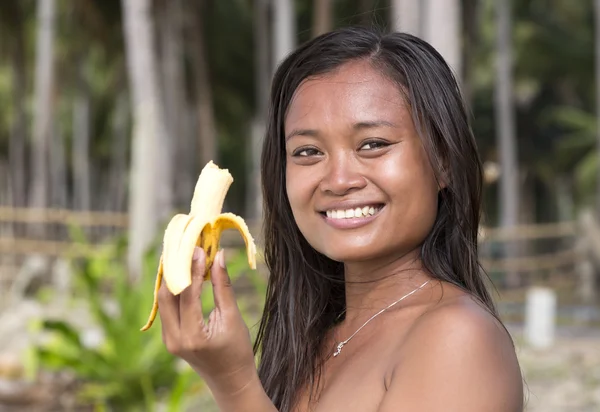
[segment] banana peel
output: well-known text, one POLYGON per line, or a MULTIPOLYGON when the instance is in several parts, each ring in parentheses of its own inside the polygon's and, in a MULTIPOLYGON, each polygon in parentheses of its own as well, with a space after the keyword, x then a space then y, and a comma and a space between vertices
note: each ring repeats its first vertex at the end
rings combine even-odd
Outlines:
POLYGON ((248 262, 251 269, 256 269, 256 248, 255 243, 244 220, 240 217, 231 213, 222 213, 223 203, 230 186, 233 182, 233 178, 227 169, 221 169, 210 160, 202 170, 195 186, 189 214, 178 214, 173 217, 166 228, 163 239, 163 249, 159 262, 154 291, 154 299, 152 309, 147 322, 140 330, 144 331, 149 329, 155 320, 158 310, 158 292, 164 276, 165 283, 170 292, 177 296, 192 283, 191 273, 192 257, 196 246, 202 247, 206 254, 206 271, 203 279, 209 279, 211 268, 218 250, 220 238, 223 231, 229 229, 237 229, 241 234, 245 242, 248 262))

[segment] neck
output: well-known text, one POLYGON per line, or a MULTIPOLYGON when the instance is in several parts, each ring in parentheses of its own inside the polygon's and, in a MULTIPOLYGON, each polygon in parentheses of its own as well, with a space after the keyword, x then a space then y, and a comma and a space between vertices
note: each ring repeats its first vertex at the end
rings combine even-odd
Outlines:
POLYGON ((360 322, 417 288, 430 277, 426 273, 419 258, 419 248, 401 255, 393 256, 374 262, 353 262, 344 264, 346 287, 345 291, 346 297, 346 308, 345 323, 350 324, 356 321, 360 322))

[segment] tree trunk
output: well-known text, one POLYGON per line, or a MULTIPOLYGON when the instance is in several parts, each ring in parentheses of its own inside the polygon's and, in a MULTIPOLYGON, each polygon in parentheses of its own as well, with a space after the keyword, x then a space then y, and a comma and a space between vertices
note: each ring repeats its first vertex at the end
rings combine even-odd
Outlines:
POLYGON ((128 66, 133 118, 133 133, 132 140, 129 209, 130 222, 129 226, 128 265, 130 278, 136 280, 141 274, 143 256, 154 240, 157 233, 160 209, 158 192, 164 189, 163 182, 164 171, 157 165, 162 165, 161 156, 162 141, 166 138, 160 89, 157 71, 158 66, 154 44, 154 27, 151 11, 151 0, 123 0, 124 33, 126 54, 128 66))
POLYGON ((461 55, 461 41, 462 37, 461 24, 461 0, 427 0, 421 4, 424 9, 424 19, 426 23, 424 27, 423 38, 428 42, 443 56, 447 63, 454 72, 457 79, 460 81, 462 72, 461 55))
MULTIPOLYGON (((10 130, 9 151, 9 181, 12 206, 21 208, 27 205, 26 187, 27 177, 27 163, 26 155, 27 129, 26 100, 27 92, 26 81, 25 36, 24 18, 20 3, 15 2, 13 6, 14 12, 12 18, 15 26, 11 54, 13 107, 15 111, 14 121, 10 130)), ((18 237, 25 234, 23 223, 14 222, 12 229, 13 236, 18 237)))
POLYGON ((158 217, 160 222, 164 222, 172 215, 174 206, 174 161, 173 157, 174 151, 173 135, 170 126, 170 119, 172 107, 169 106, 168 96, 169 92, 165 83, 164 71, 165 65, 169 64, 168 59, 168 50, 164 50, 165 33, 168 29, 169 17, 166 11, 172 1, 161 1, 151 0, 152 8, 152 13, 150 18, 154 20, 154 45, 156 66, 156 73, 161 100, 162 116, 164 135, 159 138, 158 145, 159 154, 157 167, 161 170, 159 186, 162 188, 157 193, 158 217))
POLYGON ((575 205, 573 191, 573 184, 572 177, 564 174, 561 174, 555 177, 555 189, 558 217, 558 221, 561 222, 571 221, 575 219, 574 206, 575 205))
MULTIPOLYGON (((11 175, 9 171, 7 166, 6 161, 0 158, 0 206, 9 205, 13 202, 12 188, 11 179, 11 175)), ((10 237, 13 233, 12 226, 8 225, 4 225, 0 223, 0 236, 5 233, 8 233, 10 237)))
POLYGON ((90 190, 90 157, 89 148, 90 144, 91 108, 91 103, 89 87, 85 78, 85 57, 80 56, 78 64, 78 70, 77 89, 75 97, 73 101, 73 148, 72 152, 73 172, 73 205, 75 209, 84 210, 90 210, 91 199, 90 190))
MULTIPOLYGON (((497 23, 497 53, 495 93, 496 132, 500 155, 500 166, 501 170, 499 199, 500 223, 502 227, 514 227, 518 222, 518 178, 519 174, 517 160, 513 95, 511 31, 511 16, 510 1, 496 1, 497 23)), ((506 278, 507 286, 516 288, 519 284, 519 274, 513 271, 508 271, 506 278)), ((515 249, 513 244, 507 242, 506 253, 507 257, 515 256, 515 249)))
POLYGON ((401 0, 391 0, 391 18, 394 31, 400 31, 420 37, 432 45, 443 57, 455 73, 456 77, 460 80, 462 71, 461 58, 461 41, 462 37, 461 26, 461 0, 455 0, 401 0))
POLYGON ((126 180, 122 178, 127 174, 127 165, 128 141, 127 137, 129 114, 126 99, 122 92, 117 97, 112 117, 111 127, 112 131, 111 148, 111 164, 109 182, 109 193, 111 194, 107 208, 109 210, 117 212, 122 212, 126 211, 126 203, 127 189, 126 180))
POLYGON ((216 128, 214 116, 211 86, 205 49, 203 16, 204 8, 204 0, 197 5, 196 18, 192 30, 192 40, 194 61, 196 92, 196 98, 198 121, 198 132, 200 156, 201 168, 211 160, 218 162, 217 155, 217 143, 216 128))
POLYGON ((269 80, 272 69, 270 62, 269 21, 269 12, 267 0, 255 0, 254 5, 254 35, 256 103, 256 112, 252 124, 252 134, 250 151, 250 179, 246 194, 246 215, 248 219, 262 220, 262 193, 260 179, 260 162, 262 145, 266 127, 265 120, 267 115, 269 80))
POLYGON ((60 125, 57 121, 53 130, 49 152, 50 156, 49 168, 50 172, 50 178, 51 200, 50 207, 61 209, 68 207, 67 184, 66 153, 64 138, 60 125))
POLYGON ((274 28, 273 33, 274 57, 274 66, 278 66, 281 61, 296 47, 296 26, 294 4, 293 0, 274 0, 274 28))
MULTIPOLYGON (((14 204, 13 196, 12 177, 9 169, 11 164, 1 159, 0 160, 0 205, 9 205, 14 204)), ((17 256, 13 254, 0 254, 0 288, 7 284, 8 278, 8 273, 11 270, 6 270, 6 268, 12 268, 16 267, 17 256)), ((0 223, 0 238, 5 239, 9 239, 18 237, 15 231, 16 227, 15 225, 0 223)), ((0 304, 0 309, 5 305, 0 304)))
POLYGON ((15 112, 14 122, 11 131, 9 145, 9 165, 10 165, 13 207, 26 207, 26 146, 27 134, 26 99, 26 81, 25 44, 25 29, 23 23, 23 14, 19 3, 15 3, 14 7, 15 13, 13 17, 15 26, 11 65, 12 73, 12 79, 13 101, 15 112))
POLYGON ((183 33, 181 0, 168 0, 163 3, 163 13, 160 19, 161 27, 160 33, 161 53, 161 65, 165 106, 166 124, 169 138, 169 156, 164 158, 169 164, 165 167, 172 172, 170 185, 173 189, 169 195, 172 204, 180 206, 178 197, 175 192, 179 186, 181 174, 190 172, 180 164, 182 150, 191 150, 182 144, 185 140, 183 133, 183 110, 185 95, 183 61, 183 33), (174 168, 175 157, 178 167, 174 168))
MULTIPOLYGON (((13 196, 12 177, 9 169, 10 167, 10 163, 0 158, 0 206, 14 204, 13 196)), ((9 275, 10 269, 6 271, 6 268, 16 268, 17 256, 13 254, 0 254, 0 288, 7 284, 7 281, 10 282, 9 275)), ((9 239, 18 237, 15 231, 16 227, 15 225, 7 224, 2 224, 0 221, 0 238, 5 239, 9 239)), ((4 305, 0 304, 0 311, 4 305)))
POLYGON ((332 0, 319 0, 314 3, 313 10, 313 37, 316 37, 320 35, 330 31, 333 23, 332 18, 332 0))
POLYGON ((196 84, 193 71, 195 64, 193 57, 197 51, 194 41, 194 33, 197 16, 193 13, 186 13, 187 8, 191 7, 189 1, 183 0, 178 0, 174 2, 170 2, 174 41, 179 43, 180 50, 172 50, 172 53, 180 55, 182 62, 180 69, 173 66, 173 70, 182 70, 181 76, 177 79, 177 87, 181 88, 177 98, 179 102, 180 111, 176 114, 178 118, 180 134, 175 140, 175 155, 177 167, 174 171, 176 184, 174 188, 178 210, 189 210, 190 193, 192 193, 198 176, 200 161, 199 157, 200 149, 200 138, 198 130, 198 112, 194 97, 196 84), (183 63, 186 55, 192 57, 192 76, 187 76, 183 63))
POLYGON ((473 98, 474 70, 476 65, 474 60, 480 34, 479 25, 480 2, 477 0, 463 0, 462 12, 463 30, 463 36, 464 40, 462 50, 462 61, 463 59, 461 78, 462 76, 462 90, 466 103, 472 108, 473 98))
MULTIPOLYGON (((54 61, 53 63, 55 20, 55 0, 37 0, 37 22, 36 55, 34 102, 33 137, 33 142, 31 166, 32 170, 29 205, 34 208, 46 208, 49 200, 48 188, 49 184, 48 154, 50 137, 53 129, 52 120, 53 109, 52 96, 54 81, 54 61)), ((32 225, 32 236, 44 236, 44 225, 32 225)))
POLYGON ((424 24, 424 3, 428 3, 428 0, 391 0, 391 24, 394 31, 403 32, 422 37, 424 24))
POLYGON ((197 154, 199 151, 199 147, 197 127, 198 121, 198 113, 193 103, 187 99, 184 99, 183 114, 183 140, 181 143, 178 161, 178 170, 180 170, 180 180, 176 183, 180 201, 179 205, 185 210, 189 210, 190 204, 190 195, 194 190, 200 168, 200 163, 197 154))

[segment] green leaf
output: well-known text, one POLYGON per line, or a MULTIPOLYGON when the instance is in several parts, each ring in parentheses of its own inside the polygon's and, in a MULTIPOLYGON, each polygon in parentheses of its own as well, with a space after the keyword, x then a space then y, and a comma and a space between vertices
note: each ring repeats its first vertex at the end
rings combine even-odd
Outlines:
POLYGON ((63 321, 51 320, 43 320, 42 327, 47 330, 52 331, 59 334, 62 339, 73 345, 80 350, 83 348, 78 332, 72 327, 63 321))
MULTIPOLYGON (((191 385, 193 379, 197 377, 196 373, 190 368, 185 368, 187 369, 179 374, 171 391, 168 397, 167 408, 167 412, 177 412, 181 411, 185 409, 185 396, 191 385)), ((204 384, 200 380, 200 385, 204 384)))

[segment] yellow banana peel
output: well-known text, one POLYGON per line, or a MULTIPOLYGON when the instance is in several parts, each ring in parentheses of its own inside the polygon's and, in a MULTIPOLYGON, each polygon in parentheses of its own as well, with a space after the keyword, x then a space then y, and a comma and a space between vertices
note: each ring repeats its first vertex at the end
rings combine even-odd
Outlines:
POLYGON ((152 309, 148 321, 140 330, 144 331, 149 329, 153 323, 158 311, 158 293, 163 277, 166 285, 170 292, 176 296, 192 283, 191 272, 192 256, 196 246, 201 247, 206 253, 206 268, 205 279, 209 278, 210 270, 219 247, 220 238, 223 231, 229 229, 237 229, 241 234, 245 242, 248 261, 250 268, 256 269, 256 246, 244 220, 240 217, 231 213, 221 213, 225 197, 233 180, 231 175, 227 169, 221 169, 210 160, 202 170, 195 187, 189 214, 178 214, 173 217, 167 226, 163 239, 163 249, 159 262, 154 291, 154 299, 152 309))

